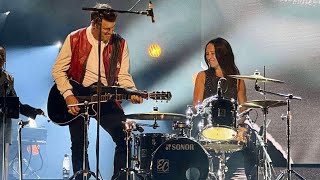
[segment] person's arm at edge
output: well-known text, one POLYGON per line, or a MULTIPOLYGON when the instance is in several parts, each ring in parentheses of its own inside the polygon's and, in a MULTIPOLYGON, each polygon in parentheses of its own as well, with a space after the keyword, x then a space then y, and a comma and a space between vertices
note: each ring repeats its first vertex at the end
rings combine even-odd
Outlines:
POLYGON ((196 78, 194 89, 193 100, 193 105, 194 107, 203 101, 204 88, 205 82, 205 75, 204 71, 200 71, 202 72, 199 72, 196 78))

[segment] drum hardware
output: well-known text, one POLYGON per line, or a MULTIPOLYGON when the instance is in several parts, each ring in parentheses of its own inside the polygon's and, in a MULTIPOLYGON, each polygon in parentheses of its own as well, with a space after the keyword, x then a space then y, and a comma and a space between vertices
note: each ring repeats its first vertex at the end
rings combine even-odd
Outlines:
POLYGON ((228 170, 228 166, 227 168, 226 163, 227 159, 224 152, 223 152, 218 155, 217 156, 219 160, 218 169, 216 174, 217 180, 225 180, 225 172, 229 171, 228 170))
POLYGON ((280 174, 276 179, 277 180, 283 179, 287 174, 287 179, 290 180, 292 179, 292 174, 296 176, 298 178, 302 180, 306 180, 302 176, 292 169, 291 164, 291 155, 290 148, 291 138, 290 140, 291 132, 291 123, 292 117, 290 105, 290 99, 302 100, 302 98, 297 96, 294 96, 291 94, 273 93, 286 98, 287 102, 287 112, 286 116, 282 116, 282 119, 287 121, 287 169, 280 174))
POLYGON ((304 180, 304 178, 299 174, 293 170, 292 171, 290 159, 291 158, 290 149, 290 141, 291 129, 291 125, 290 125, 292 117, 290 107, 290 99, 302 100, 301 99, 303 98, 296 96, 291 95, 293 94, 288 94, 276 93, 264 90, 260 88, 256 81, 255 86, 256 91, 257 91, 264 94, 271 94, 280 96, 286 98, 286 103, 284 103, 285 101, 280 102, 282 103, 277 103, 272 106, 276 107, 282 105, 287 105, 287 114, 285 118, 287 121, 287 163, 287 170, 281 173, 277 178, 277 180, 278 180, 282 179, 286 174, 288 178, 288 180, 289 180, 292 178, 292 174, 296 175, 298 178, 304 180))
POLYGON ((124 116, 128 119, 146 120, 154 120, 153 129, 155 129, 159 126, 157 122, 157 120, 174 120, 178 121, 181 120, 185 120, 186 118, 186 116, 182 114, 170 113, 166 113, 160 112, 158 111, 158 107, 153 107, 153 111, 152 112, 144 113, 132 114, 126 115, 124 116))
POLYGON ((248 80, 253 80, 257 82, 270 82, 279 83, 283 83, 285 82, 280 80, 269 78, 267 78, 261 75, 260 72, 256 71, 255 71, 253 75, 228 75, 229 77, 237 79, 248 80))
POLYGON ((125 115, 126 118, 129 119, 146 120, 177 120, 175 121, 181 120, 185 120, 186 118, 186 116, 182 114, 171 113, 167 113, 159 112, 158 110, 154 110, 153 112, 142 113, 134 114, 125 115))
POLYGON ((260 165, 258 165, 258 164, 262 164, 263 168, 263 175, 264 179, 271 180, 272 178, 272 162, 267 152, 267 129, 268 125, 267 120, 268 108, 273 107, 277 107, 283 104, 280 103, 282 102, 270 100, 263 101, 257 100, 256 101, 252 101, 246 102, 240 105, 240 106, 254 108, 261 108, 263 113, 263 124, 261 128, 260 127, 261 135, 255 132, 258 140, 258 143, 260 148, 258 152, 258 157, 259 163, 258 161, 257 165, 256 177, 259 178, 258 173, 258 169, 260 165), (260 153, 262 153, 262 159, 260 159, 260 153), (261 140, 261 136, 263 137, 261 140))
MULTIPOLYGON (((127 174, 126 175, 126 180, 130 180, 130 178, 131 174, 135 174, 140 180, 145 179, 143 176, 138 173, 138 171, 131 167, 131 157, 130 153, 132 137, 132 131, 139 131, 137 127, 137 125, 135 121, 126 121, 128 122, 124 122, 124 130, 126 137, 125 136, 126 146, 126 166, 125 168, 121 168, 121 170, 118 174, 118 176, 114 179, 118 179, 121 175, 123 173, 127 174)), ((135 158, 134 156, 133 158, 135 158)))
POLYGON ((192 128, 192 124, 191 126, 190 121, 187 120, 186 122, 177 121, 173 122, 172 128, 174 129, 172 130, 178 130, 178 134, 176 135, 181 136, 190 137, 190 132, 192 128))
POLYGON ((186 120, 184 121, 173 121, 172 125, 172 129, 174 130, 178 130, 178 136, 187 137, 191 138, 191 134, 193 123, 193 116, 194 118, 193 110, 193 106, 191 105, 187 105, 186 116, 185 114, 186 120))
MULTIPOLYGON (((273 107, 277 107, 286 105, 287 104, 283 101, 273 100, 267 100, 266 97, 266 93, 275 94, 277 93, 268 92, 264 90, 263 90, 258 86, 258 82, 263 82, 265 88, 265 83, 268 82, 280 83, 284 83, 283 81, 275 79, 267 78, 261 75, 259 71, 255 71, 253 75, 248 76, 238 75, 229 75, 229 77, 237 79, 248 80, 254 80, 255 82, 255 90, 261 94, 264 95, 264 100, 257 100, 246 102, 240 105, 242 107, 254 108, 258 108, 262 109, 263 115, 263 122, 262 131, 263 143, 264 147, 262 148, 263 154, 263 156, 261 160, 257 165, 256 177, 259 178, 258 173, 259 164, 262 164, 263 174, 264 179, 268 179, 266 180, 272 179, 272 165, 268 160, 267 158, 268 154, 266 153, 267 147, 267 125, 268 127, 267 118, 268 108, 273 107)), ((261 153, 261 149, 259 149, 259 154, 261 153)), ((259 158, 257 159, 260 159, 260 155, 259 158)))
MULTIPOLYGON (((251 134, 252 132, 255 134, 256 140, 255 147, 259 150, 257 154, 257 161, 256 166, 257 170, 256 172, 256 176, 257 180, 259 178, 258 173, 259 164, 264 163, 266 163, 266 167, 267 175, 270 175, 263 178, 267 180, 269 176, 270 178, 271 180, 272 175, 275 175, 275 173, 274 169, 272 165, 272 160, 269 155, 267 151, 266 146, 267 146, 262 138, 263 134, 262 132, 263 128, 264 127, 260 127, 260 131, 259 132, 253 128, 250 129, 252 129, 251 134), (260 152, 262 151, 264 159, 260 159, 260 152)), ((252 128, 255 122, 256 121, 254 121, 248 116, 247 115, 246 120, 250 125, 252 128)))
MULTIPOLYGON (((268 159, 269 156, 266 149, 267 147, 267 138, 266 136, 267 132, 267 128, 270 122, 271 121, 267 119, 268 110, 270 107, 274 107, 285 106, 287 102, 280 100, 272 100, 267 99, 263 100, 256 100, 248 101, 240 105, 240 106, 250 108, 258 108, 262 109, 263 115, 263 125, 260 129, 261 133, 257 133, 256 135, 259 142, 258 143, 260 146, 263 156, 262 162, 264 166, 264 170, 265 176, 271 178, 272 174, 270 173, 272 168, 271 163, 272 165, 272 162, 270 158, 268 159), (261 134, 263 136, 263 140, 261 141, 258 139, 261 138, 261 134)), ((255 86, 258 87, 257 83, 255 86)), ((263 90, 258 90, 261 91, 263 90)), ((257 176, 258 178, 258 173, 257 176)))
MULTIPOLYGON (((298 177, 300 179, 304 179, 303 177, 291 169, 290 154, 290 123, 291 119, 290 104, 290 99, 294 99, 301 100, 301 97, 294 96, 291 94, 285 94, 272 92, 259 88, 258 81, 262 79, 256 79, 255 86, 255 90, 260 93, 266 96, 266 94, 278 95, 279 96, 286 97, 286 101, 278 100, 267 100, 265 97, 265 100, 257 100, 246 102, 239 106, 241 106, 253 108, 261 108, 263 112, 264 118, 264 123, 262 127, 262 130, 263 140, 262 140, 260 135, 256 132, 255 133, 257 137, 258 141, 259 144, 263 152, 263 160, 262 158, 264 174, 264 179, 271 179, 272 177, 272 162, 266 151, 267 138, 266 136, 267 132, 267 127, 268 125, 266 115, 268 112, 268 108, 272 107, 276 107, 283 106, 287 105, 288 110, 287 111, 287 115, 285 118, 287 121, 287 141, 288 146, 287 163, 287 170, 281 173, 277 178, 277 180, 282 179, 285 174, 287 174, 289 180, 290 178, 291 180, 292 173, 298 177)), ((270 80, 265 78, 265 82, 269 81, 273 82, 277 82, 281 83, 278 81, 274 81, 274 79, 270 80)), ((258 170, 257 172, 257 179, 258 177, 258 170)))
POLYGON ((267 99, 265 100, 256 100, 248 101, 240 105, 240 106, 244 107, 248 107, 251 112, 252 109, 250 108, 257 108, 266 109, 271 107, 275 107, 284 106, 288 103, 286 101, 278 100, 273 100, 267 99))

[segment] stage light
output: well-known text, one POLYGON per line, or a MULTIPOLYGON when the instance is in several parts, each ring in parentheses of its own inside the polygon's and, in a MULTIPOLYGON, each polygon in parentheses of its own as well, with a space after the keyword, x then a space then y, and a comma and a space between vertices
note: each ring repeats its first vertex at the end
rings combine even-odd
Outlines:
POLYGON ((150 56, 156 58, 160 57, 161 53, 161 47, 157 44, 151 44, 148 49, 148 52, 150 56))

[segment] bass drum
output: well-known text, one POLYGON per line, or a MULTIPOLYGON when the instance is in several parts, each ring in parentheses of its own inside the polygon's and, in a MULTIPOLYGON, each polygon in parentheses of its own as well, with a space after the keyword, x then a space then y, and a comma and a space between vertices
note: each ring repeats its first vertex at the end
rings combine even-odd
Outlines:
POLYGON ((195 141, 191 139, 183 137, 179 137, 170 139, 162 144, 158 148, 153 154, 152 162, 151 166, 152 172, 152 178, 156 180, 206 180, 208 177, 209 169, 210 157, 206 150, 199 144, 195 141))
POLYGON ((169 134, 155 133, 145 133, 137 135, 136 134, 136 138, 135 143, 136 143, 135 147, 137 147, 137 155, 139 163, 139 172, 142 173, 148 173, 150 172, 150 168, 152 156, 152 153, 163 143, 169 139, 170 139, 170 135, 169 134))

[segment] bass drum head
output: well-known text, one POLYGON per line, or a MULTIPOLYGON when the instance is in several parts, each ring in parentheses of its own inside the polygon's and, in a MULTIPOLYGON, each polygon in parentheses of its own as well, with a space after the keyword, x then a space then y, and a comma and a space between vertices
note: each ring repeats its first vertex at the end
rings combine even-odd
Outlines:
POLYGON ((209 158, 208 154, 204 148, 199 144, 193 140, 188 138, 181 137, 179 138, 174 138, 170 139, 162 144, 153 154, 152 162, 151 166, 152 172, 152 178, 156 180, 206 180, 208 176, 209 168, 209 158))

